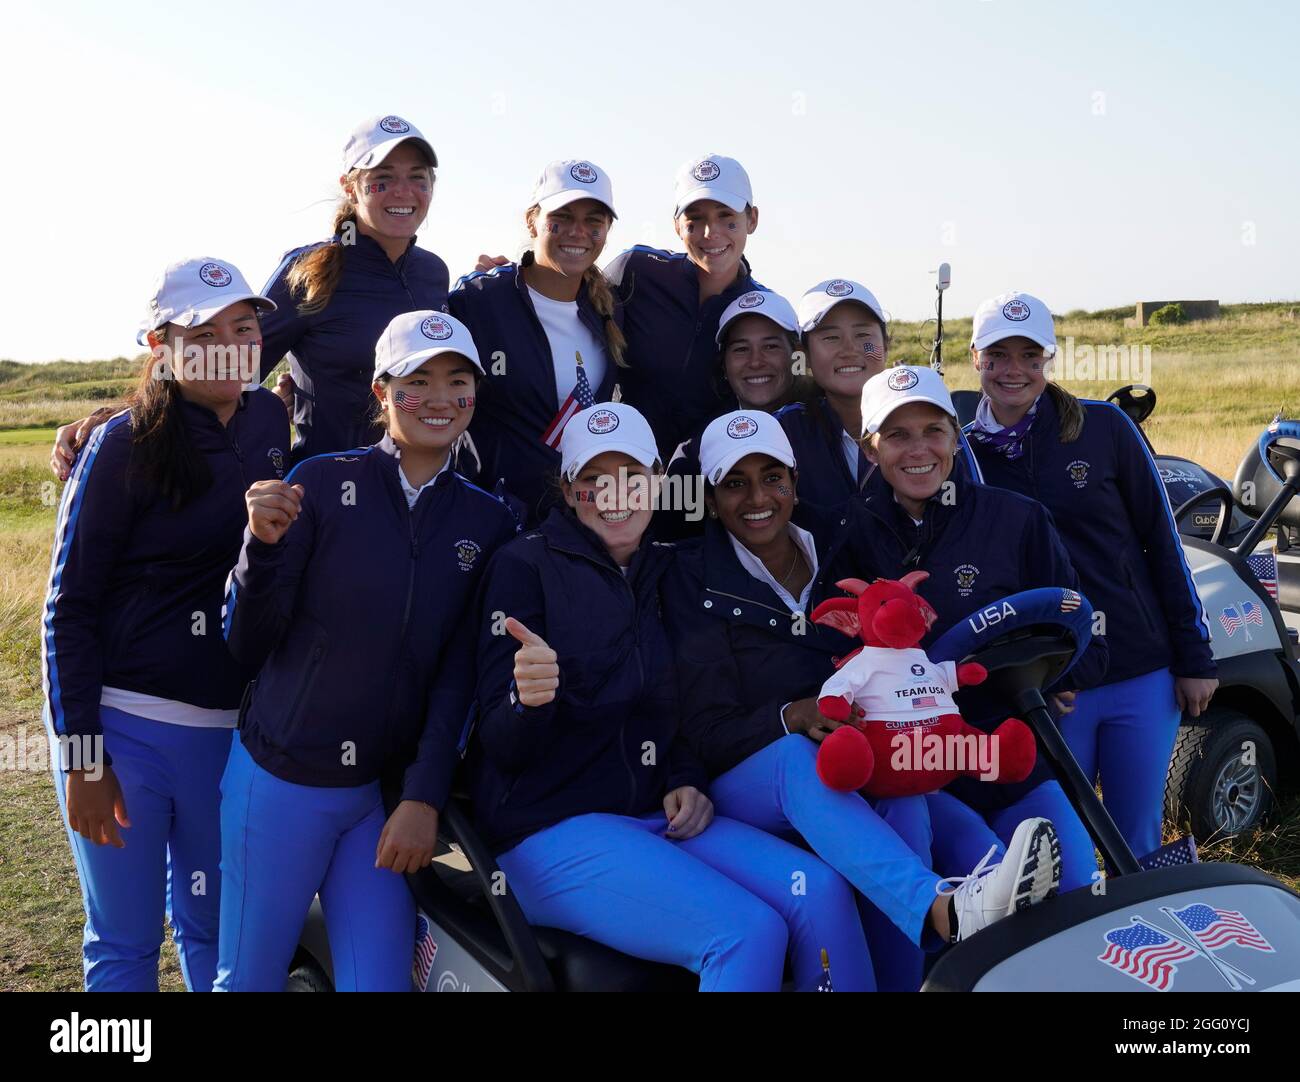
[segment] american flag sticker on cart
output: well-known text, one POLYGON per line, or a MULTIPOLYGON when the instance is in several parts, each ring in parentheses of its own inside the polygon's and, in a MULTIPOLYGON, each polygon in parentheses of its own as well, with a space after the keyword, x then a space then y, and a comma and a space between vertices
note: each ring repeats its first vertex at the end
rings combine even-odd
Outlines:
POLYGON ((428 983, 438 948, 434 940, 430 923, 422 914, 417 914, 415 947, 412 976, 414 984, 419 991, 424 991, 428 983))

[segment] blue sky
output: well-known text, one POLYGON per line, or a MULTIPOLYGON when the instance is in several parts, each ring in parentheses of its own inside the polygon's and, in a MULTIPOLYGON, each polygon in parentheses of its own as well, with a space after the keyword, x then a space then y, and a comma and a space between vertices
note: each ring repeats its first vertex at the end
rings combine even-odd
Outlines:
POLYGON ((919 3, 578 4, 464 3, 32 3, 6 6, 6 62, 0 69, 6 257, 0 261, 0 356, 24 361, 134 354, 134 334, 154 275, 166 262, 200 253, 232 260, 259 287, 288 248, 325 236, 344 137, 363 116, 396 112, 422 128, 442 161, 433 208, 419 240, 462 274, 480 250, 517 254, 527 192, 549 158, 588 157, 610 172, 620 215, 604 259, 635 242, 671 246, 672 175, 679 163, 699 153, 731 154, 749 169, 762 220, 748 250, 757 278, 793 298, 820 279, 841 275, 867 283, 894 317, 922 318, 932 310, 932 269, 943 260, 954 267, 947 311, 969 314, 983 297, 1015 287, 1041 295, 1057 312, 1167 298, 1272 299, 1300 297, 1297 121, 1300 99, 1294 56, 1300 16, 1284 5, 937 0, 919 3))

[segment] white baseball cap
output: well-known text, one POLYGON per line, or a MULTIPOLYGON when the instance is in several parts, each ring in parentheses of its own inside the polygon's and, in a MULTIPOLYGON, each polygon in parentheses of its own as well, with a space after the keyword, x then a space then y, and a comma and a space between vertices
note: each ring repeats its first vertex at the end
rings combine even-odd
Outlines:
POLYGON ((742 213, 753 203, 752 190, 748 175, 737 160, 719 155, 706 155, 689 161, 679 168, 675 180, 675 203, 674 218, 680 216, 690 204, 700 200, 713 200, 724 204, 737 213, 742 213))
POLYGON ((628 404, 609 402, 595 405, 573 415, 564 427, 559 446, 562 475, 571 483, 584 466, 599 454, 612 451, 626 454, 648 468, 652 468, 659 459, 655 438, 648 423, 639 411, 628 404))
POLYGON ((402 377, 415 370, 425 360, 444 353, 457 353, 467 358, 481 373, 485 374, 472 335, 465 325, 450 315, 430 310, 419 310, 400 314, 389 323, 376 343, 374 373, 375 380, 384 375, 402 377))
POLYGON ((207 257, 196 257, 168 265, 156 279, 147 314, 142 321, 137 337, 138 344, 147 345, 147 335, 168 323, 189 327, 205 323, 227 307, 242 301, 250 301, 258 311, 273 312, 277 306, 273 301, 252 291, 241 273, 232 263, 207 257))
POLYGON ((722 346, 725 330, 729 323, 742 316, 749 315, 761 315, 786 330, 798 335, 799 329, 798 319, 790 302, 775 292, 764 290, 751 290, 732 301, 722 314, 715 340, 718 346, 722 346))
POLYGON ((856 301, 868 307, 882 323, 886 322, 882 307, 873 293, 860 283, 845 278, 835 278, 822 281, 804 293, 798 304, 799 330, 805 333, 815 328, 832 308, 843 301, 856 301))
POLYGON ((984 301, 974 315, 971 345, 978 351, 1006 338, 1024 336, 1043 346, 1048 355, 1054 355, 1057 347, 1052 316, 1046 304, 1034 296, 1018 291, 1011 291, 984 301))
POLYGON ((794 469, 796 462, 793 449, 780 422, 771 414, 756 410, 740 410, 722 415, 709 423, 700 437, 700 454, 701 472, 709 484, 716 486, 737 462, 750 454, 763 454, 794 469))
POLYGON ((342 152, 342 165, 344 175, 354 169, 369 169, 378 167, 397 146, 406 141, 415 141, 429 157, 432 166, 436 167, 438 163, 433 147, 417 128, 399 116, 391 115, 369 117, 360 123, 349 136, 342 152))
POLYGON ((549 162, 534 186, 529 205, 537 205, 545 213, 584 198, 594 199, 602 203, 615 218, 611 181, 605 173, 588 160, 565 159, 549 162))
POLYGON ((875 434, 891 413, 899 407, 915 402, 926 402, 939 407, 956 420, 957 414, 950 395, 940 375, 928 367, 900 365, 885 370, 868 379, 862 390, 862 435, 875 434))

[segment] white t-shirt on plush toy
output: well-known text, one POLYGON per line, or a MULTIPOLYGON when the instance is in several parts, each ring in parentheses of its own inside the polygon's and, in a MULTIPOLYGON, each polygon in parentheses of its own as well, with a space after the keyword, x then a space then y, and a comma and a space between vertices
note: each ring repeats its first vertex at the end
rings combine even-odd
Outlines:
POLYGON ((957 687, 956 662, 933 663, 920 648, 899 649, 865 646, 855 656, 823 684, 820 696, 843 696, 865 712, 865 720, 908 722, 959 712, 952 697, 957 687))

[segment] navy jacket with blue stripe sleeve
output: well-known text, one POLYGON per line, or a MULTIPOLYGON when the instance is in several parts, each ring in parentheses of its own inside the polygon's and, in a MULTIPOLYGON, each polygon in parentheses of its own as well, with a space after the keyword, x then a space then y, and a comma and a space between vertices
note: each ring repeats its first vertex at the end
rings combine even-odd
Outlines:
POLYGON ((1043 393, 1021 456, 1014 461, 973 437, 971 442, 988 482, 1033 497, 1049 509, 1081 580, 1081 590, 1104 616, 1110 656, 1107 684, 1169 667, 1176 676, 1213 677, 1215 673, 1208 623, 1177 533, 1165 488, 1145 442, 1131 420, 1112 403, 1083 400, 1085 423, 1075 442, 1061 443, 1059 414, 1051 394, 1043 393))
POLYGON ((475 817, 486 840, 499 854, 536 832, 575 815, 600 812, 635 816, 662 809, 662 797, 684 784, 704 790, 706 774, 682 740, 672 649, 661 615, 660 585, 673 557, 672 548, 643 540, 625 576, 598 540, 569 510, 556 508, 537 529, 521 535, 498 553, 488 570, 480 602, 478 700, 480 711, 470 754, 475 817), (552 702, 531 708, 518 701, 513 682, 514 659, 520 644, 502 631, 505 616, 513 616, 545 640, 557 655, 561 682, 552 702))
POLYGON ((371 447, 315 457, 297 465, 287 480, 305 487, 299 516, 277 545, 266 545, 246 531, 243 549, 229 583, 225 628, 231 653, 259 671, 241 718, 241 740, 254 759, 268 772, 293 783, 324 787, 353 786, 400 776, 401 797, 441 807, 446 800, 460 742, 474 697, 476 633, 471 602, 489 558, 518 528, 508 506, 447 468, 408 508, 391 439, 371 447))
POLYGON ((719 353, 715 339, 722 314, 733 300, 750 290, 764 288, 752 278, 748 262, 743 260, 735 282, 720 294, 700 303, 698 269, 686 255, 639 245, 618 255, 605 270, 622 302, 629 369, 622 379, 623 400, 638 409, 652 426, 662 460, 667 463, 679 444, 693 435, 727 406, 714 382, 719 353))
POLYGON ((246 393, 225 427, 210 410, 182 399, 179 406, 193 444, 210 469, 212 484, 178 511, 130 477, 133 437, 130 411, 117 414, 93 431, 65 488, 58 515, 42 634, 43 678, 53 726, 57 735, 99 735, 99 705, 102 688, 110 686, 211 709, 237 708, 249 674, 228 655, 220 631, 223 589, 228 570, 238 556, 246 515, 243 494, 253 482, 281 477, 287 461, 288 421, 282 403, 270 392, 260 388, 246 393))
POLYGON ((262 292, 277 304, 277 311, 262 315, 262 372, 268 374, 286 354, 291 354, 290 370, 296 384, 294 416, 297 437, 293 450, 293 462, 327 451, 368 445, 381 435, 371 424, 371 387, 376 343, 389 322, 400 313, 421 309, 445 310, 450 274, 438 255, 416 246, 413 237, 406 252, 394 263, 374 239, 357 232, 354 244, 342 245, 344 270, 329 302, 320 312, 305 315, 298 310, 302 297, 294 295, 288 284, 288 272, 298 258, 328 241, 301 247, 287 252, 262 292))
MULTIPOLYGON (((554 361, 548 338, 536 313, 519 264, 510 264, 484 272, 475 272, 460 279, 448 300, 448 311, 469 328, 487 375, 478 385, 475 412, 469 431, 479 460, 476 467, 467 464, 465 454, 458 459, 458 468, 484 487, 496 491, 499 483, 526 507, 525 526, 538 522, 556 500, 549 481, 558 473, 561 456, 541 439, 559 410, 554 361)), ((580 319, 602 344, 605 340, 605 321, 592 304, 584 281, 578 289, 577 308, 580 319)), ((606 349, 604 376, 599 385, 592 384, 593 402, 608 402, 622 373, 606 349)), ((528 251, 521 266, 527 266, 533 255, 528 251)), ((563 362, 573 364, 576 380, 576 360, 566 357, 563 362)), ((619 323, 622 311, 616 309, 612 318, 619 323)))

